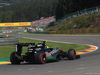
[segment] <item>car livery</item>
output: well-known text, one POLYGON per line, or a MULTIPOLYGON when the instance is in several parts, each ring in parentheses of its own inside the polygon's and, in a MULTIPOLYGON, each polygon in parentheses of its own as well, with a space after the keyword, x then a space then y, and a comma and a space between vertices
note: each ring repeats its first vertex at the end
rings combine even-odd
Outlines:
POLYGON ((47 47, 46 42, 47 41, 43 41, 43 43, 39 43, 35 45, 35 43, 20 43, 16 44, 15 48, 16 46, 16 51, 11 53, 10 58, 11 64, 20 64, 22 62, 33 62, 41 64, 44 64, 48 61, 52 61, 53 60, 57 61, 61 59, 61 58, 65 58, 65 57, 69 59, 69 60, 73 60, 77 58, 77 57, 76 53, 74 49, 69 49, 66 53, 64 50, 60 49, 56 49, 47 47), (22 48, 23 46, 27 46, 28 47, 28 51, 24 54, 22 54, 22 48))

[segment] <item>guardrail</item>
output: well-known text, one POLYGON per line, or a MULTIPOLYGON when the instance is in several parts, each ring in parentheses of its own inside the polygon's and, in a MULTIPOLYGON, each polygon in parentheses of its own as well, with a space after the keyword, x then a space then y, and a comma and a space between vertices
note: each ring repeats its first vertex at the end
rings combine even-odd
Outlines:
POLYGON ((13 45, 17 44, 19 42, 19 38, 15 37, 0 37, 0 46, 4 46, 13 45))
POLYGON ((0 33, 8 33, 17 32, 21 32, 26 30, 24 29, 7 29, 3 30, 0 30, 0 33))

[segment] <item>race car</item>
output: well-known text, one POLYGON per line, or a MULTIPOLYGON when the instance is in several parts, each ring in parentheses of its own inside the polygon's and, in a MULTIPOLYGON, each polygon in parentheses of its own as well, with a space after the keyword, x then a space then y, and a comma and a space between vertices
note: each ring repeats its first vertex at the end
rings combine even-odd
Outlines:
POLYGON ((68 52, 63 51, 65 50, 59 49, 58 48, 56 49, 52 48, 48 48, 46 44, 46 41, 43 41, 43 43, 39 43, 35 45, 35 43, 20 43, 16 44, 16 51, 11 53, 10 58, 11 64, 20 64, 22 62, 34 62, 40 64, 44 64, 48 61, 53 61, 51 60, 55 61, 59 61, 61 59, 66 57, 70 60, 75 60, 77 56, 76 55, 76 51, 73 49, 69 49, 68 52), (22 54, 22 48, 23 46, 27 46, 28 48, 27 47, 28 51, 24 54, 22 54))

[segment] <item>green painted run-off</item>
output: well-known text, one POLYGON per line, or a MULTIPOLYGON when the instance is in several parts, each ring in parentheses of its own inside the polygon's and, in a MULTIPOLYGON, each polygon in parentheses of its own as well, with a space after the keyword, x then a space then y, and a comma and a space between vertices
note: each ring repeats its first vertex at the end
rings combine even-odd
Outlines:
MULTIPOLYGON (((10 61, 10 58, 6 58, 4 59, 0 59, 0 62, 6 61, 10 61)), ((56 60, 56 58, 48 58, 45 60, 56 60)))
POLYGON ((0 62, 5 61, 10 61, 10 58, 6 58, 4 59, 0 59, 0 62))

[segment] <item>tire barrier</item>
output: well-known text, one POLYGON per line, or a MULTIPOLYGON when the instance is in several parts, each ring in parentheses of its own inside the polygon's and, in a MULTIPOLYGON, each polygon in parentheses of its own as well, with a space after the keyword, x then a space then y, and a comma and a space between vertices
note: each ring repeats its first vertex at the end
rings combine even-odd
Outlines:
POLYGON ((17 44, 19 42, 19 38, 15 37, 0 37, 0 46, 4 46, 13 45, 17 44))

